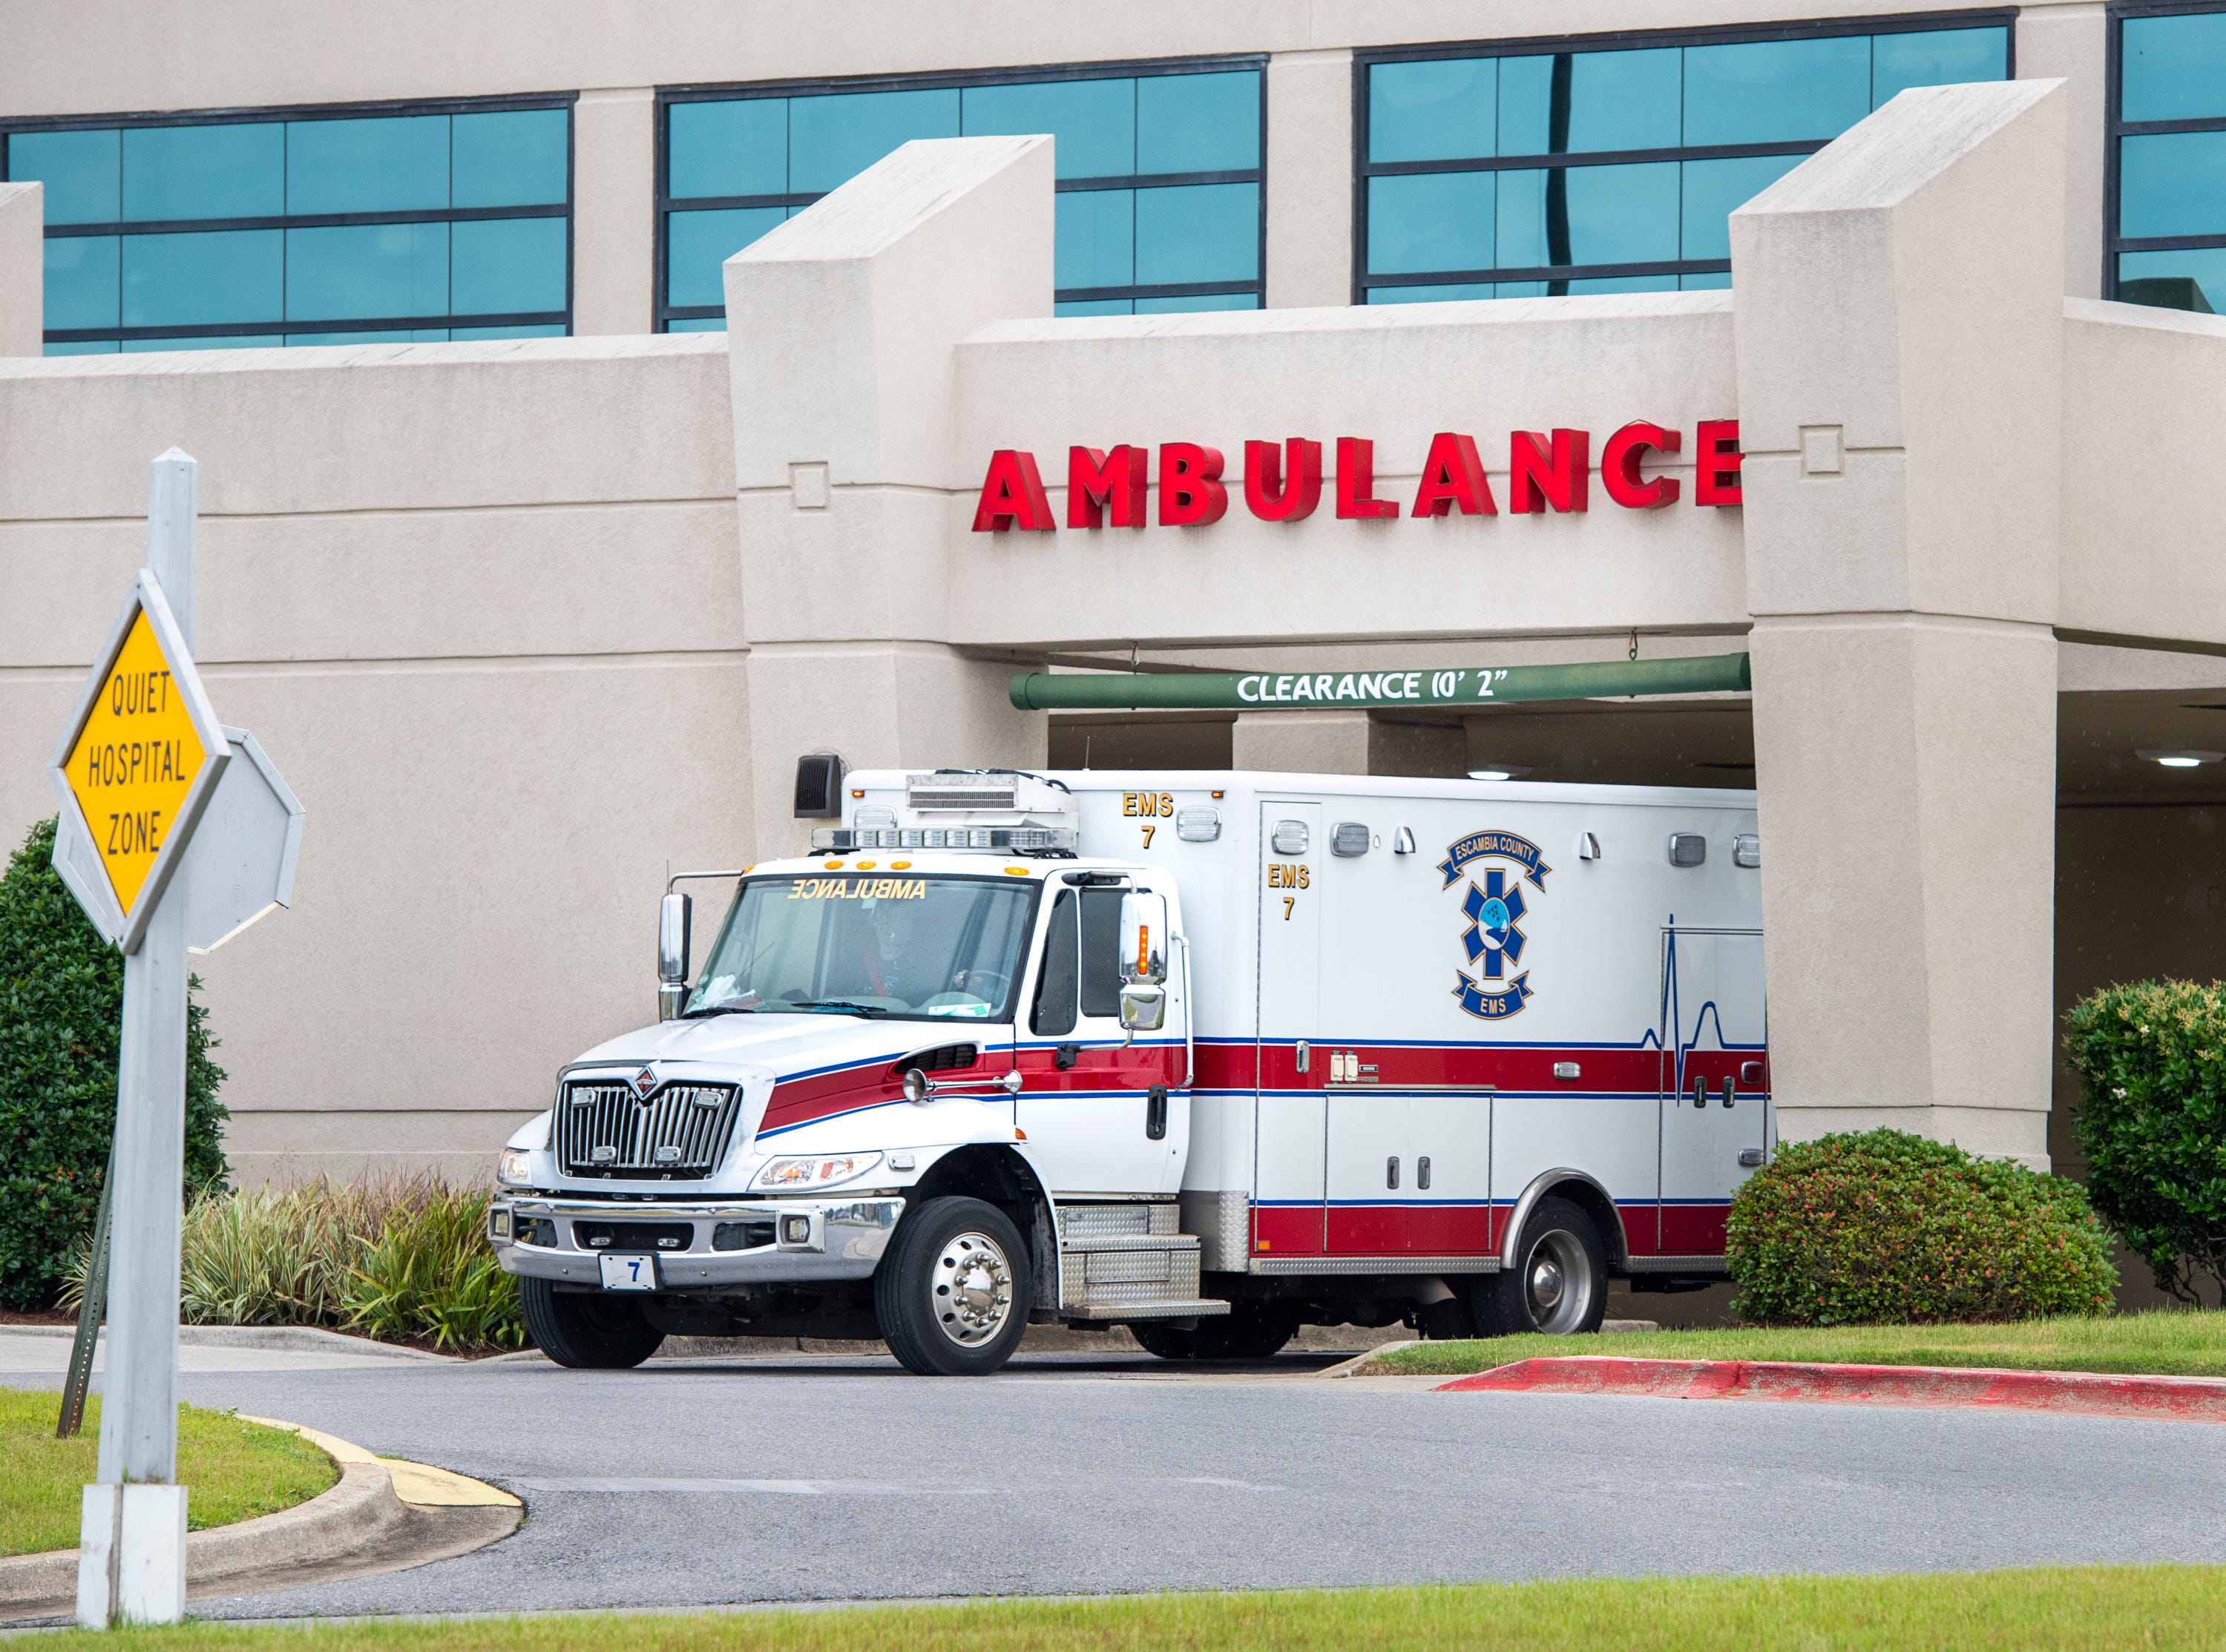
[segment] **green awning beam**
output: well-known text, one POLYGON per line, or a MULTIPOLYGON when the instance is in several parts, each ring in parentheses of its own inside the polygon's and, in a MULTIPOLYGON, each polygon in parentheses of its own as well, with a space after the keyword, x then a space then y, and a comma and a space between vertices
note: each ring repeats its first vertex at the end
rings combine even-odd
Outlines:
POLYGON ((1010 680, 1010 701, 1018 708, 1034 710, 1218 708, 1245 710, 1457 707, 1596 698, 1750 691, 1752 684, 1749 655, 1739 654, 1562 664, 1287 673, 1177 674, 1173 673, 1018 674, 1010 680))

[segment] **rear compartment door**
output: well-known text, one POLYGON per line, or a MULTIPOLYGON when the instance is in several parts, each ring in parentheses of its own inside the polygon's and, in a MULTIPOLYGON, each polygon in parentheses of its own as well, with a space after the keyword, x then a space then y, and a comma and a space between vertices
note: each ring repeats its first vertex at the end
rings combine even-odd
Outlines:
POLYGON ((1732 1195, 1765 1156, 1767 1128, 1767 1062, 1762 938, 1759 930, 1663 929, 1660 1121, 1661 1143, 1660 1251, 1664 1255, 1720 1255, 1724 1253, 1726 1217, 1732 1195))
POLYGON ((1320 1255, 1324 1249, 1325 1135, 1324 1063, 1315 1058, 1309 1045, 1319 1025, 1321 836, 1321 804, 1269 800, 1261 804, 1259 863, 1256 869, 1258 907, 1257 1074, 1253 1254, 1257 1257, 1320 1255))

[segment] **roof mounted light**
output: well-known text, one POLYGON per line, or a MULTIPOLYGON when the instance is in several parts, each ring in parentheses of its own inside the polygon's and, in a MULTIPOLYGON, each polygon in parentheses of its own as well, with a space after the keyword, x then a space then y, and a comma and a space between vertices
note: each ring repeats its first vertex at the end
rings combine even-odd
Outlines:
POLYGON ((873 830, 855 829, 817 829, 811 835, 811 847, 815 852, 843 852, 881 848, 906 848, 1000 851, 1014 853, 1072 853, 1076 848, 1078 835, 1073 829, 1027 827, 998 828, 964 827, 873 830))

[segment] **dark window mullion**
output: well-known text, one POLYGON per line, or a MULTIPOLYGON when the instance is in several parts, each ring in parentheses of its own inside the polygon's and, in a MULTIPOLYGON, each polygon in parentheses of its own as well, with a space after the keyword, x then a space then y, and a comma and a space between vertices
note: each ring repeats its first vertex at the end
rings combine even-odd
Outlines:
POLYGON ((44 232, 49 238, 190 233, 416 224, 567 217, 570 209, 563 206, 537 206, 520 207, 449 208, 371 213, 308 214, 251 218, 162 220, 128 220, 117 223, 49 226, 44 232))
POLYGON ((2110 134, 2113 137, 2174 135, 2226 130, 2226 116, 2168 121, 2128 122, 2116 121, 2112 124, 2110 134))
POLYGON ((1539 170, 1605 165, 1644 164, 1812 154, 1821 151, 1829 140, 1802 140, 1733 145, 1698 146, 1412 162, 1363 162, 1364 176, 1397 176, 1490 171, 1539 170))
POLYGON ((1616 278, 1654 275, 1688 275, 1729 273, 1731 263, 1727 259, 1695 260, 1672 259, 1607 264, 1580 264, 1517 267, 1370 276, 1364 283, 1370 288, 1383 288, 1574 279, 1616 278))
POLYGON ((1129 283, 1103 287, 1055 289, 1054 302, 1094 302, 1129 298, 1182 297, 1239 293, 1261 294, 1262 285, 1257 279, 1246 281, 1225 281, 1178 283, 1129 283))
POLYGON ((339 320, 302 319, 285 321, 118 327, 46 329, 44 338, 50 342, 129 340, 157 338, 217 338, 293 333, 340 333, 489 327, 561 325, 568 319, 562 311, 339 320))
POLYGON ((2174 237, 2114 237, 2112 240, 2113 250, 2126 252, 2166 251, 2200 250, 2226 246, 2226 232, 2174 237))

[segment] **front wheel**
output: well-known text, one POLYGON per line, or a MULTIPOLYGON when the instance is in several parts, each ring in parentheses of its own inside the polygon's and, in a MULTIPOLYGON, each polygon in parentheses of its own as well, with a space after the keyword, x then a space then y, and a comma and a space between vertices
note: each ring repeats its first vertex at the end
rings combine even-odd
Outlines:
POLYGON ((1567 1200, 1550 1197, 1540 1199, 1523 1226, 1513 1268, 1479 1277, 1472 1299, 1479 1333, 1485 1336, 1530 1333, 1568 1335, 1598 1331, 1604 1316, 1607 1281, 1605 1249, 1594 1224, 1581 1209, 1567 1200))
POLYGON ((1025 1332, 1032 1302, 1031 1265, 1019 1232, 1002 1210, 979 1199, 950 1197, 931 1199, 906 1217, 874 1277, 876 1320, 893 1353, 906 1369, 920 1375, 988 1375, 1007 1363, 1025 1332))
POLYGON ((638 1302, 603 1293, 556 1291, 549 1280, 527 1275, 519 1280, 523 1318, 535 1344, 554 1363, 572 1369, 629 1369, 643 1363, 662 1344, 665 1334, 650 1325, 638 1302))

